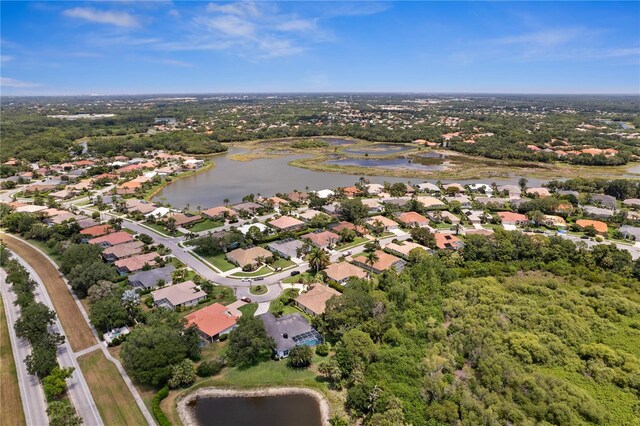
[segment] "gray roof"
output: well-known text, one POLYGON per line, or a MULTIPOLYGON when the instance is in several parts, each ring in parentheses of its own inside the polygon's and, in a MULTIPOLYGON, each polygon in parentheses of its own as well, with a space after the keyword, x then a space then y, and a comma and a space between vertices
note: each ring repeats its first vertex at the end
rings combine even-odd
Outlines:
POLYGON ((238 211, 241 210, 246 210, 251 211, 259 208, 262 207, 262 206, 254 202, 242 202, 244 203, 237 204, 232 206, 234 210, 238 211))
POLYGON ((616 199, 615 197, 609 195, 601 194, 596 194, 591 196, 592 201, 593 201, 607 207, 615 208, 617 204, 616 199))
POLYGON ((613 211, 609 209, 599 207, 589 206, 583 206, 582 208, 584 213, 585 213, 592 216, 601 217, 609 217, 613 216, 613 211))
POLYGON ((302 241, 293 239, 284 239, 286 240, 271 242, 273 243, 268 244, 267 248, 272 251, 277 251, 285 254, 291 257, 297 257, 297 250, 305 245, 302 241))
POLYGON ((640 240, 640 227, 636 227, 627 225, 624 225, 619 228, 619 232, 624 235, 629 235, 633 236, 635 240, 640 240))
POLYGON ((263 323, 266 331, 269 336, 273 338, 276 344, 276 349, 278 353, 289 350, 297 345, 294 338, 307 333, 316 333, 320 337, 316 330, 313 328, 301 314, 297 313, 290 314, 277 318, 271 313, 266 313, 259 316, 263 323), (283 335, 287 335, 286 339, 283 335))
POLYGON ((172 265, 168 265, 161 268, 153 269, 146 271, 140 271, 129 276, 129 281, 132 286, 137 287, 142 287, 146 289, 156 287, 159 280, 164 280, 166 284, 170 284, 172 281, 172 273, 175 269, 172 265))

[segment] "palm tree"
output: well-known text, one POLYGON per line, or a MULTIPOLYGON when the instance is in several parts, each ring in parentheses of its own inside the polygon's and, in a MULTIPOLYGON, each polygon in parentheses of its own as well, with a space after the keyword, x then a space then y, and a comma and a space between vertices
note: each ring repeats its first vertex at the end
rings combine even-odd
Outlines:
MULTIPOLYGON (((375 250, 366 250, 365 253, 365 264, 369 265, 373 270, 373 265, 379 260, 379 256, 377 254, 375 250)), ((371 273, 369 270, 368 275, 369 279, 371 277, 371 273)))
POLYGON ((223 201, 223 203, 225 207, 229 205, 228 204, 230 203, 230 200, 227 198, 226 197, 223 201))
POLYGON ((314 247, 309 253, 307 257, 310 266, 318 272, 329 264, 330 260, 328 255, 323 249, 318 247, 314 247))

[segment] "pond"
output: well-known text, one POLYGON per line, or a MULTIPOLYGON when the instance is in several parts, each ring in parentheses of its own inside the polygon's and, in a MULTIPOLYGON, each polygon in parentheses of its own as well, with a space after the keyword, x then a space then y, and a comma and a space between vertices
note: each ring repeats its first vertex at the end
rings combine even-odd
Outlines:
POLYGON ((439 158, 426 158, 416 157, 414 158, 396 158, 390 159, 368 158, 352 158, 328 160, 326 164, 345 166, 354 166, 393 169, 404 169, 426 171, 443 171, 447 169, 447 165, 439 158))
MULTIPOLYGON (((316 171, 291 166, 287 163, 295 159, 305 158, 305 155, 290 155, 279 157, 258 159, 246 162, 232 160, 227 156, 245 152, 241 149, 232 146, 226 154, 213 157, 216 167, 200 174, 179 179, 164 188, 155 196, 153 200, 171 203, 172 207, 181 208, 189 204, 192 209, 198 206, 205 208, 221 205, 227 197, 232 203, 240 202, 243 196, 251 193, 271 196, 278 192, 286 193, 296 189, 302 191, 308 186, 310 190, 330 189, 342 186, 352 186, 360 176, 347 174, 316 171)), ((380 183, 387 181, 393 183, 406 181, 407 179, 375 175, 375 170, 372 176, 366 175, 371 182, 380 183)))
POLYGON ((397 154, 405 152, 416 149, 416 146, 407 145, 403 144, 383 143, 374 143, 369 145, 342 149, 342 153, 346 154, 359 155, 386 155, 397 154))
POLYGON ((322 426, 321 414, 319 404, 312 396, 304 394, 291 394, 287 395, 252 396, 214 397, 200 397, 194 400, 190 405, 199 426, 322 426))

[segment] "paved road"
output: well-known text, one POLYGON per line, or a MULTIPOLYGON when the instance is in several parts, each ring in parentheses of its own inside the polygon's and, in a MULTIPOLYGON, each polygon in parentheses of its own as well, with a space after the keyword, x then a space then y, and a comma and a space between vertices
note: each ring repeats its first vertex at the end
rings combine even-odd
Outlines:
POLYGON ((39 381, 36 377, 28 374, 23 360, 30 354, 31 350, 29 342, 16 336, 14 330, 14 325, 19 316, 19 307, 15 305, 16 296, 6 281, 6 274, 4 270, 0 269, 0 291, 3 301, 6 314, 8 328, 16 369, 18 379, 18 383, 27 425, 44 425, 48 424, 48 417, 46 413, 47 406, 45 400, 45 396, 39 381))
MULTIPOLYGON (((103 423, 88 386, 76 358, 77 356, 72 350, 65 338, 65 342, 59 346, 57 354, 59 363, 61 367, 74 367, 75 369, 71 378, 67 379, 68 393, 74 405, 79 416, 83 417, 83 424, 88 425, 102 426, 103 423)), ((13 255, 26 269, 29 273, 31 277, 38 285, 35 291, 36 300, 44 304, 51 309, 55 311, 52 301, 51 301, 40 276, 37 275, 35 271, 25 260, 13 253, 13 255)), ((65 336, 64 330, 57 319, 55 323, 51 328, 51 330, 65 336)))
MULTIPOLYGON (((90 352, 92 348, 101 350, 107 359, 115 364, 136 403, 140 409, 148 424, 152 426, 156 425, 155 420, 136 389, 121 363, 115 358, 111 354, 103 343, 100 343, 77 352, 74 354, 76 358, 90 352)), ((90 322, 89 317, 81 302, 74 293, 70 291, 70 292, 84 319, 91 329, 97 341, 99 341, 98 335, 91 325, 90 322)), ((48 260, 53 265, 57 268, 57 266, 53 260, 45 253, 37 247, 26 241, 21 240, 48 260)), ((68 285, 66 278, 62 277, 66 284, 68 285)))

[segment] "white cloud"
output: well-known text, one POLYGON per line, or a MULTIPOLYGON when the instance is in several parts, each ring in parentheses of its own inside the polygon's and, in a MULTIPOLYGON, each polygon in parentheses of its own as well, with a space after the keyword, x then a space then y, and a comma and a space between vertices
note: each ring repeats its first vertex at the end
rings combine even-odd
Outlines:
POLYGON ((211 3, 207 4, 207 11, 211 13, 221 13, 230 15, 259 17, 262 13, 261 8, 254 2, 239 2, 235 3, 223 4, 211 3))
POLYGON ((14 57, 13 56, 5 55, 0 55, 0 63, 7 63, 11 61, 13 61, 14 57))
POLYGON ((316 20, 304 19, 293 19, 284 22, 276 26, 277 29, 281 31, 307 31, 317 29, 316 20))
POLYGON ((115 25, 115 26, 131 28, 139 26, 138 20, 130 14, 125 12, 111 11, 101 11, 93 8, 75 7, 64 11, 63 14, 68 17, 80 19, 91 22, 105 24, 115 25))
POLYGON ((23 88, 30 88, 42 86, 40 84, 36 83, 22 81, 11 78, 5 77, 0 77, 0 87, 23 88))
POLYGON ((180 67, 186 68, 190 68, 195 66, 194 64, 187 62, 178 60, 170 59, 165 59, 158 61, 158 62, 162 64, 180 67))
POLYGON ((246 38, 254 38, 256 27, 253 23, 238 17, 231 15, 226 15, 224 16, 218 16, 201 21, 208 27, 217 31, 226 36, 246 38))

